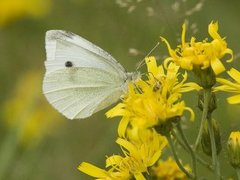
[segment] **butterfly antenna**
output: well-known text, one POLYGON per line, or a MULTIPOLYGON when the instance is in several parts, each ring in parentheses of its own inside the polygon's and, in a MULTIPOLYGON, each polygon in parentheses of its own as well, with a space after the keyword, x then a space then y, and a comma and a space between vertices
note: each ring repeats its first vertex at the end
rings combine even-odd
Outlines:
POLYGON ((159 46, 160 42, 157 42, 157 43, 150 51, 138 64, 136 70, 137 70, 142 67, 145 63, 145 58, 147 57, 159 46))

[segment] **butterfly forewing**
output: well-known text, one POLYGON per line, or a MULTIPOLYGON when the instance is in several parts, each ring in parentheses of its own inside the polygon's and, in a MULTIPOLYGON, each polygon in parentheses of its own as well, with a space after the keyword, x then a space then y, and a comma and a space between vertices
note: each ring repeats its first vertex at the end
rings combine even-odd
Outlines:
POLYGON ((55 30, 47 31, 46 38, 46 42, 47 60, 45 61, 46 71, 43 83, 43 92, 50 103, 60 112, 70 119, 75 119, 90 117, 93 113, 105 108, 118 100, 123 93, 127 78, 124 68, 110 55, 98 47, 86 40, 72 33, 68 33, 64 31, 55 30))

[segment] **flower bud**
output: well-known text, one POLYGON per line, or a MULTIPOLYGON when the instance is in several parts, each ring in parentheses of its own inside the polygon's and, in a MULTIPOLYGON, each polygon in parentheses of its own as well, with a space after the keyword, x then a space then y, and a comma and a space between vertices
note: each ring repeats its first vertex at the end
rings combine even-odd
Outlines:
MULTIPOLYGON (((203 129, 201 142, 202 148, 204 153, 210 156, 212 155, 211 143, 210 136, 208 128, 208 123, 206 119, 204 123, 204 127, 203 129)), ((211 122, 213 127, 214 135, 216 146, 217 154, 219 154, 222 148, 221 143, 221 138, 220 133, 219 126, 216 120, 214 119, 212 119, 211 122)))
POLYGON ((231 164, 234 168, 240 168, 240 132, 238 131, 236 132, 231 132, 230 136, 228 140, 228 148, 229 160, 231 164))
POLYGON ((173 127, 172 124, 171 120, 169 120, 165 122, 157 125, 155 126, 154 127, 154 128, 158 134, 163 135, 161 136, 165 136, 169 134, 173 127))
POLYGON ((205 89, 211 88, 215 85, 216 81, 216 76, 214 72, 211 67, 205 68, 207 69, 202 69, 201 67, 197 66, 196 65, 193 69, 193 71, 197 79, 197 83, 202 87, 205 89))
MULTIPOLYGON (((211 92, 211 97, 208 107, 208 113, 212 114, 211 113, 217 108, 216 100, 216 97, 214 92, 211 92)), ((198 106, 201 111, 203 111, 203 107, 204 101, 203 91, 201 91, 203 90, 199 91, 198 102, 198 106)))

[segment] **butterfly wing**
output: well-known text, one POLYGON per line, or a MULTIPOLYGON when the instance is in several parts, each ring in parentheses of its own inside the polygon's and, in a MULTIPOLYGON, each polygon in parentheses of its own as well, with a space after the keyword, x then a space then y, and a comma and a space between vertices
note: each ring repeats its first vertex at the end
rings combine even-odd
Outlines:
POLYGON ((50 73, 56 70, 65 68, 65 61, 71 61, 75 67, 89 67, 96 66, 97 68, 108 69, 108 71, 115 74, 116 73, 121 77, 126 78, 126 74, 125 70, 112 56, 102 49, 92 43, 81 37, 73 33, 60 30, 51 30, 47 31, 45 41, 46 41, 46 45, 47 61, 45 61, 46 69, 46 73, 50 73))
POLYGON ((117 101, 122 94, 124 89, 127 77, 125 70, 113 57, 98 47, 86 40, 74 34, 63 31, 53 30, 47 32, 46 37, 46 42, 47 60, 45 61, 46 73, 43 82, 43 91, 47 99, 57 110, 70 119, 79 119, 89 117, 94 113, 105 108, 106 107, 117 101), (66 67, 66 62, 71 62, 72 67, 66 67))

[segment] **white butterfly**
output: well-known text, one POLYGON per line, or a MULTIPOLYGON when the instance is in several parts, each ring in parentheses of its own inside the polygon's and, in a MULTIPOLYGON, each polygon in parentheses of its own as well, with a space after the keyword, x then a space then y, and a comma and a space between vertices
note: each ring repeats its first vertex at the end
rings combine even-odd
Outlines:
POLYGON ((45 61, 46 73, 43 82, 43 91, 49 103, 65 116, 70 119, 79 119, 88 117, 112 104, 118 100, 127 90, 128 83, 139 78, 139 73, 129 73, 109 54, 95 45, 81 37, 72 33, 60 30, 51 30, 46 32, 46 46, 47 60, 45 61))

